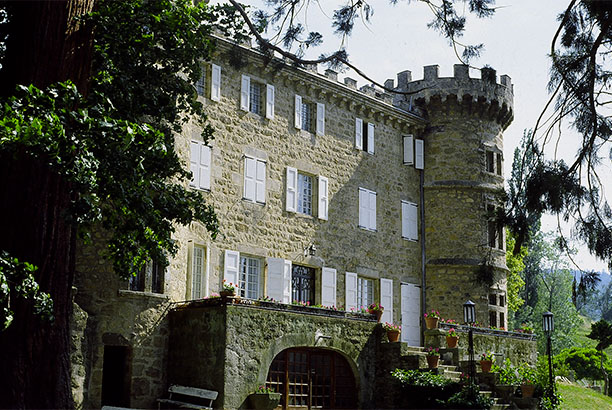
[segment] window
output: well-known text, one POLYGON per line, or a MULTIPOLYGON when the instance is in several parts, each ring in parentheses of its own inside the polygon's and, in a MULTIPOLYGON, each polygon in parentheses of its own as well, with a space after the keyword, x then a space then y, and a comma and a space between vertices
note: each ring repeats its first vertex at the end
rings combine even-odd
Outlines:
POLYGON ((240 255, 240 263, 237 287, 238 294, 239 296, 251 299, 256 299, 260 297, 261 260, 256 258, 240 255))
POLYGON ((203 67, 201 67, 201 75, 196 84, 196 90, 198 95, 201 96, 205 96, 206 74, 206 69, 203 67))
POLYGON ((274 116, 274 101, 275 95, 274 86, 256 81, 247 75, 242 75, 241 86, 241 93, 240 106, 242 110, 254 113, 260 115, 264 115, 264 109, 266 118, 272 119, 274 116))
POLYGON ((405 201, 401 201, 402 234, 402 237, 409 240, 416 241, 418 240, 418 209, 416 204, 405 201))
POLYGON ((358 277, 357 282, 357 300, 358 308, 366 308, 373 303, 374 299, 373 280, 360 277, 358 277))
POLYGON ((492 205, 487 205, 487 215, 488 219, 487 224, 487 229, 488 245, 492 248, 497 248, 503 250, 504 248, 503 225, 496 221, 496 208, 492 205))
POLYGON ((359 188, 359 227, 369 230, 376 231, 376 192, 374 192, 364 188, 359 188))
POLYGON ((505 328, 505 314, 503 312, 499 312, 499 327, 505 328))
POLYGON ((221 91, 221 67, 212 63, 211 68, 211 100, 216 101, 220 101, 221 91))
POLYGON ((162 263, 153 261, 145 264, 145 265, 136 276, 131 276, 129 280, 129 290, 143 292, 149 290, 153 293, 164 293, 165 265, 162 263))
POLYGON ((243 198, 258 203, 265 203, 266 173, 266 165, 265 161, 251 157, 245 156, 244 183, 244 189, 243 198))
POLYGON ((327 178, 322 176, 315 177, 299 171, 295 168, 287 167, 286 178, 286 211, 291 212, 295 212, 307 215, 314 215, 314 204, 318 204, 318 217, 324 220, 328 220, 328 188, 329 182, 327 178), (319 188, 315 190, 314 183, 316 179, 319 188), (317 194, 315 199, 315 193, 317 194))
POLYGON ((315 268, 292 264, 292 301, 307 303, 313 305, 315 302, 314 295, 315 297, 315 268))
POLYGON ((374 155, 374 123, 369 123, 363 122, 362 118, 356 118, 355 127, 355 144, 356 148, 367 152, 374 155))
POLYGON ((316 132, 317 135, 325 135, 325 105, 321 103, 313 103, 304 99, 299 95, 295 95, 295 113, 294 122, 295 128, 310 132, 316 132))
POLYGON ((489 294, 489 305, 497 305, 497 295, 495 294, 489 294))
POLYGON ((191 281, 191 299, 200 299, 204 297, 204 277, 206 269, 205 268, 206 259, 205 254, 205 248, 200 246, 194 245, 193 250, 192 262, 191 281))
POLYGON ((502 165, 502 160, 503 158, 501 153, 492 151, 487 149, 485 153, 486 155, 486 163, 485 167, 487 172, 494 173, 501 176, 503 172, 502 165))
POLYGON ((192 174, 192 179, 189 186, 204 190, 210 190, 211 170, 211 148, 202 142, 192 140, 190 147, 190 167, 192 174))
POLYGON ((497 327, 497 312, 495 311, 490 311, 489 314, 490 326, 495 327, 497 327))
POLYGON ((298 205, 297 212, 302 213, 308 215, 312 215, 312 177, 306 174, 298 173, 298 205))
POLYGON ((505 305, 505 296, 503 295, 499 295, 499 306, 504 307, 505 305))

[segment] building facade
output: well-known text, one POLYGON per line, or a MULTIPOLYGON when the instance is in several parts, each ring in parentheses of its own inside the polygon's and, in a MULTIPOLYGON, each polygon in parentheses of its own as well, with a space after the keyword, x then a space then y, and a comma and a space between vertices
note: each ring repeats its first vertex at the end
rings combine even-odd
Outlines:
POLYGON ((461 305, 470 298, 477 304, 477 321, 499 327, 506 327, 506 270, 503 232, 493 219, 503 181, 502 132, 512 119, 512 84, 506 75, 497 84, 494 72, 486 71, 483 79, 471 79, 466 66, 456 65, 453 78, 438 78, 438 66, 425 67, 424 80, 414 81, 406 70, 384 84, 398 93, 386 93, 348 78, 340 83, 335 72, 300 69, 261 57, 255 50, 219 39, 215 57, 202 65, 203 76, 196 86, 199 100, 207 107, 208 121, 215 130, 215 139, 204 144, 198 124, 190 123, 176 139, 176 150, 193 172, 192 189, 200 190, 219 218, 220 232, 214 241, 200 223, 177 227, 175 237, 180 249, 165 270, 152 263, 128 283, 118 278, 104 257, 104 234, 79 250, 76 285, 72 359, 75 401, 85 408, 107 404, 151 408, 172 382, 219 391, 218 408, 247 407, 246 396, 265 382, 285 393, 283 407, 303 406, 300 397, 312 397, 315 386, 334 386, 333 394, 320 387, 320 407, 371 407, 378 403, 375 392, 380 330, 363 309, 376 301, 385 307, 382 320, 403 325, 402 340, 407 346, 422 346, 422 312, 435 308, 446 318, 462 321, 461 305), (225 281, 236 285, 240 304, 216 298, 225 281), (288 362, 304 365, 307 383, 288 376, 288 362), (488 281, 476 281, 478 269, 489 272, 488 281), (334 377, 315 379, 326 371, 334 377), (295 393, 297 386, 310 392, 295 393))

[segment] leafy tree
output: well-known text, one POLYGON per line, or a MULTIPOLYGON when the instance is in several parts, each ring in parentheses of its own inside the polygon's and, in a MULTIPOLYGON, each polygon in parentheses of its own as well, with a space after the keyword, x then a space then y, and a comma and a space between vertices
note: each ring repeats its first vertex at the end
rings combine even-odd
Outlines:
POLYGON ((600 364, 601 357, 603 358, 603 362, 608 370, 612 370, 612 360, 603 352, 603 357, 597 349, 591 348, 572 347, 564 349, 558 354, 553 357, 553 365, 557 375, 570 376, 570 371, 573 371, 576 379, 604 380, 604 376, 601 369, 600 364))
MULTIPOLYGON (((185 189, 190 176, 174 151, 174 133, 179 133, 185 120, 206 121, 193 85, 201 74, 199 62, 208 57, 214 46, 208 36, 213 27, 238 37, 245 35, 231 7, 210 8, 202 2, 195 5, 190 0, 120 1, 71 0, 64 2, 3 2, 0 7, 7 16, 0 26, 6 52, 2 63, 0 89, 0 226, 4 227, 0 243, 0 276, 3 323, 10 326, 0 334, 0 376, 11 383, 0 383, 0 408, 71 408, 68 318, 71 310, 71 291, 74 269, 74 251, 78 233, 85 239, 92 229, 104 229, 108 235, 108 255, 118 273, 125 277, 138 271, 149 258, 162 262, 177 249, 171 237, 175 225, 199 221, 215 236, 217 226, 215 214, 198 193, 185 189), (52 323, 35 313, 48 304, 47 293, 53 300, 52 323)), ((212 138, 212 130, 204 126, 203 139, 212 138)))
POLYGON ((607 356, 605 356, 604 350, 612 345, 612 325, 604 320, 601 320, 591 325, 591 331, 588 337, 597 341, 598 342, 596 348, 600 354, 600 368, 605 382, 604 387, 604 394, 608 395, 608 375, 606 367, 604 364, 607 360, 607 356))
POLYGON ((510 314, 517 311, 525 302, 520 295, 521 291, 525 285, 525 282, 521 276, 521 274, 525 268, 524 259, 527 254, 527 248, 523 246, 519 254, 515 254, 513 251, 515 243, 515 239, 513 235, 510 231, 506 230, 506 264, 509 270, 507 277, 507 295, 508 309, 510 314))

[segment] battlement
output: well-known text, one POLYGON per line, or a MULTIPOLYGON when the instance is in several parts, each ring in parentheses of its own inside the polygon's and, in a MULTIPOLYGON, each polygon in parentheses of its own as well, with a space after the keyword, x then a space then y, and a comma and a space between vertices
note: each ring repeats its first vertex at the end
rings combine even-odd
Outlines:
MULTIPOLYGON (((480 105, 480 113, 486 104, 488 111, 496 117, 505 127, 509 124, 513 116, 513 86, 509 75, 501 75, 498 84, 495 70, 491 68, 481 68, 481 78, 470 78, 469 73, 469 66, 461 64, 455 64, 453 77, 439 77, 439 65, 424 66, 423 80, 412 81, 412 74, 408 70, 397 73, 397 85, 394 89, 401 92, 413 92, 413 95, 397 95, 394 100, 394 104, 408 110, 414 105, 423 107, 431 104, 432 100, 440 103, 449 102, 455 102, 462 105, 480 105)), ((387 80, 386 84, 394 85, 392 80, 387 80)))

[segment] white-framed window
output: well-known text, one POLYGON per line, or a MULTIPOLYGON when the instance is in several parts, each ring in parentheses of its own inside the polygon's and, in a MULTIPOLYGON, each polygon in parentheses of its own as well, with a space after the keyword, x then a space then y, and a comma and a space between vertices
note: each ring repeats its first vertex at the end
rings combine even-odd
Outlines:
POLYGON ((327 178, 320 175, 316 177, 300 171, 292 167, 287 167, 286 176, 286 211, 291 212, 295 212, 314 216, 314 204, 317 204, 318 211, 317 214, 319 219, 328 220, 328 190, 329 182, 327 178), (318 186, 315 189, 315 180, 318 186))
POLYGON ((355 125, 355 148, 368 152, 370 154, 374 154, 374 128, 375 128, 373 123, 365 122, 360 118, 356 118, 355 125))
POLYGON ((359 190, 359 227, 369 230, 376 231, 376 192, 360 187, 359 190))
POLYGON ((418 209, 417 204, 402 200, 401 203, 402 234, 402 238, 404 238, 413 241, 418 241, 418 209))
POLYGON ((270 119, 274 118, 274 108, 275 90, 273 85, 269 84, 265 84, 246 75, 242 75, 241 80, 241 91, 240 106, 242 110, 254 113, 260 115, 265 115, 266 118, 270 119))
POLYGON ((211 147, 204 144, 204 142, 192 140, 190 144, 190 168, 193 176, 189 186, 199 189, 210 190, 211 184, 211 160, 212 158, 211 147))
POLYGON ((202 299, 205 295, 205 284, 206 262, 206 250, 203 246, 194 245, 193 247, 191 273, 191 299, 202 299))
POLYGON ((308 215, 312 215, 313 211, 313 177, 307 174, 302 173, 298 171, 298 197, 297 212, 308 215))
POLYGON ((325 135, 325 105, 322 103, 316 103, 306 100, 299 95, 295 95, 295 105, 294 109, 295 111, 294 122, 295 128, 310 132, 316 132, 317 135, 325 135))
POLYGON ((266 162, 262 160, 247 156, 245 156, 244 175, 244 188, 243 197, 244 199, 259 203, 265 203, 266 177, 266 162))
POLYGON ((200 69, 201 73, 200 77, 196 83, 196 90, 198 95, 201 96, 205 96, 206 92, 206 69, 203 65, 200 69))
POLYGON ((240 296, 251 299, 258 299, 261 295, 262 260, 258 258, 248 256, 240 254, 240 263, 238 275, 237 291, 240 296))
POLYGON ((403 164, 408 165, 414 165, 414 139, 413 135, 407 135, 403 137, 403 164))
POLYGON ((366 308, 373 303, 374 299, 374 280, 362 277, 357 277, 357 306, 359 309, 366 308))

